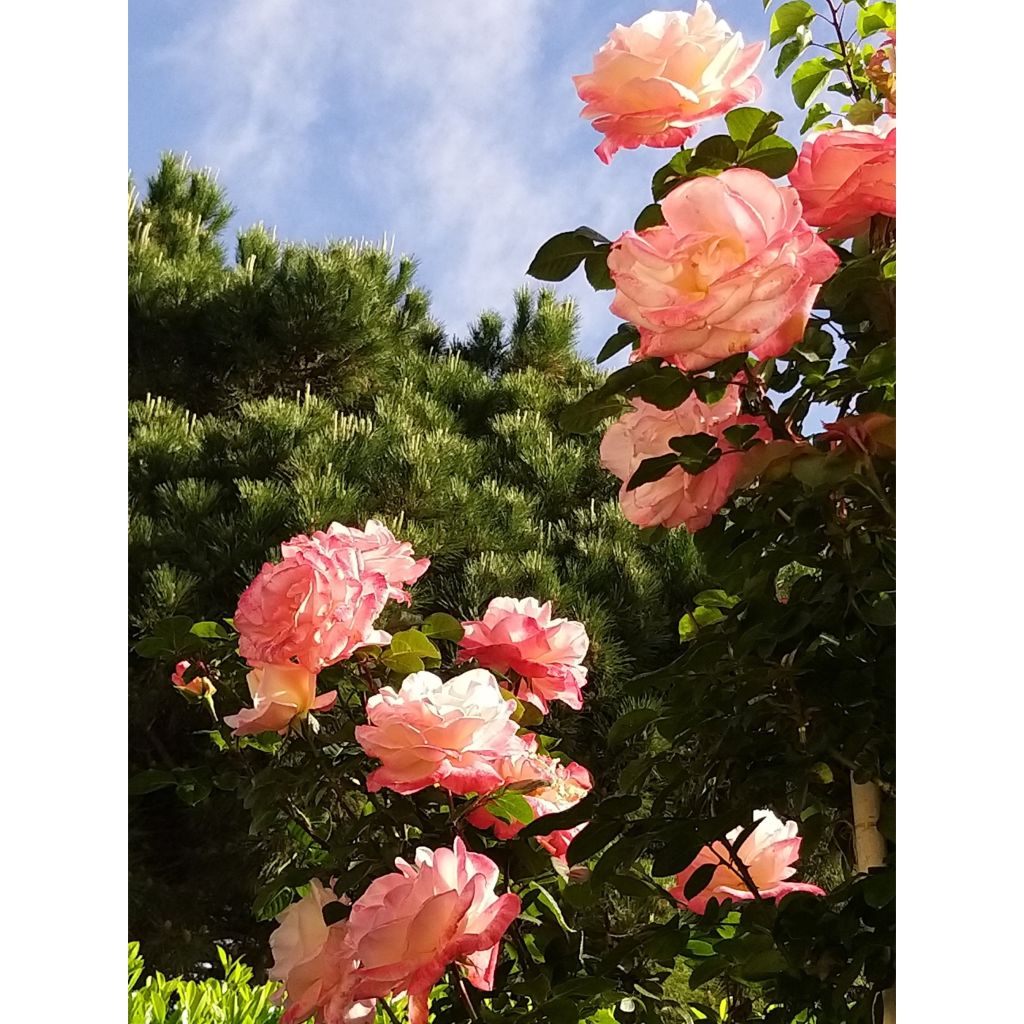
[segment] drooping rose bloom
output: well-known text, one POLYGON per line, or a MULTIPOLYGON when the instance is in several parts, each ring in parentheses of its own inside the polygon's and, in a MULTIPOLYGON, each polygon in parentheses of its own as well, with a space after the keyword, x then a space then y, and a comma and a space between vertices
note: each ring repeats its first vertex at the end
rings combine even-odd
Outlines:
POLYGON ((502 935, 520 911, 520 897, 509 893, 498 896, 495 889, 499 874, 497 865, 485 855, 468 852, 461 838, 455 838, 454 849, 419 847, 413 865, 398 857, 395 862, 398 871, 376 879, 354 903, 348 920, 349 936, 360 966, 354 994, 361 999, 405 991, 409 997, 410 1024, 427 1024, 429 992, 451 963, 462 967, 469 982, 485 992, 492 989, 502 935))
POLYGON ((318 1024, 373 1024, 375 999, 356 1001, 352 995, 357 965, 349 935, 348 921, 340 921, 329 926, 324 923, 323 908, 339 898, 314 878, 309 884, 309 893, 277 915, 278 926, 270 935, 270 948, 275 963, 267 973, 268 978, 285 986, 272 996, 275 1003, 285 1002, 285 1012, 280 1024, 299 1024, 312 1016, 318 1024))
POLYGON ((171 677, 172 684, 181 692, 190 694, 196 697, 202 697, 216 692, 216 688, 208 677, 200 675, 188 681, 185 680, 185 675, 191 666, 191 662, 183 660, 177 663, 171 677))
POLYGON ((867 232, 872 215, 896 216, 896 120, 884 115, 873 125, 851 125, 818 133, 805 141, 789 181, 799 194, 807 223, 822 228, 825 236, 833 238, 852 237, 867 232))
POLYGON ((896 459, 896 422, 895 417, 879 412, 872 412, 844 417, 834 422, 823 424, 824 430, 820 437, 835 443, 841 443, 855 451, 888 459, 896 459))
POLYGON ((619 148, 678 147, 696 132, 696 125, 756 99, 762 91, 761 83, 752 73, 763 52, 764 42, 744 46, 742 36, 717 17, 709 3, 698 0, 694 13, 652 11, 627 27, 618 24, 595 56, 593 73, 573 76, 578 95, 587 104, 580 115, 593 121, 593 127, 606 137, 594 152, 607 164, 619 148))
MULTIPOLYGON (((757 810, 752 820, 761 822, 736 853, 746 868, 760 896, 778 901, 791 892, 805 892, 825 896, 825 891, 816 885, 786 881, 795 873, 794 865, 798 858, 801 842, 796 821, 782 822, 769 810, 757 810)), ((755 896, 737 871, 726 865, 730 863, 729 851, 719 840, 703 848, 691 864, 677 876, 676 886, 668 890, 682 905, 699 914, 704 912, 710 899, 743 901, 752 900, 755 896), (710 863, 718 865, 705 888, 695 897, 687 899, 684 894, 686 882, 699 867, 710 863)), ((732 844, 744 829, 739 826, 727 834, 727 840, 732 844)))
MULTIPOLYGON (((535 819, 564 810, 577 804, 592 788, 592 779, 588 770, 575 762, 565 765, 555 759, 537 752, 536 736, 522 737, 526 748, 523 753, 502 757, 495 765, 503 780, 502 785, 535 781, 539 784, 537 788, 522 794, 533 810, 535 819)), ((480 829, 492 828, 496 837, 503 840, 513 838, 525 825, 521 822, 506 822, 498 818, 483 806, 468 813, 467 820, 480 829)), ((569 829, 557 830, 547 835, 538 837, 538 843, 555 858, 563 859, 573 837, 582 830, 586 822, 569 829)))
POLYGON ((247 676, 247 682, 254 707, 242 709, 237 715, 225 716, 224 720, 236 736, 253 735, 271 730, 284 735, 294 721, 305 718, 311 711, 323 711, 333 706, 338 696, 337 691, 316 696, 316 675, 299 665, 266 665, 255 667, 247 676))
POLYGON ((387 584, 387 599, 410 604, 411 596, 404 587, 414 583, 429 569, 430 559, 415 559, 411 543, 398 541, 382 522, 370 519, 363 530, 333 522, 325 531, 317 531, 309 538, 301 536, 282 546, 284 556, 311 540, 329 552, 340 552, 350 545, 360 553, 366 572, 382 574, 387 584))
POLYGON ((633 411, 626 413, 607 430, 600 447, 601 463, 623 482, 618 497, 625 518, 642 527, 661 525, 670 528, 684 524, 691 533, 704 528, 729 497, 742 461, 741 453, 724 437, 724 431, 731 426, 750 424, 758 426, 755 437, 766 439, 772 437, 764 421, 757 417, 741 415, 738 388, 730 386, 722 399, 708 406, 693 393, 677 409, 663 410, 640 399, 632 399, 633 411), (705 433, 715 436, 723 455, 719 460, 699 474, 690 474, 680 466, 673 467, 663 478, 640 485, 631 491, 627 490, 629 480, 645 459, 670 453, 670 438, 705 433))
POLYGON ((866 66, 865 71, 867 77, 885 98, 884 113, 895 116, 896 110, 896 30, 889 30, 886 34, 886 38, 873 53, 866 66))
POLYGON ((369 569, 355 544, 331 544, 300 535, 282 545, 283 560, 278 563, 265 563, 257 577, 241 596, 234 621, 240 637, 239 651, 251 664, 296 662, 314 672, 350 657, 355 650, 369 644, 387 644, 391 636, 372 627, 388 599, 391 589, 384 575, 369 569))
POLYGON ((516 709, 515 701, 504 698, 493 674, 478 668, 445 681, 425 670, 407 675, 398 691, 386 686, 366 702, 368 724, 355 727, 355 738, 367 754, 383 763, 366 778, 370 793, 385 787, 402 794, 412 794, 436 783, 454 794, 491 792, 502 781, 493 764, 502 756, 522 749, 522 742, 517 736, 517 724, 511 717, 516 709))
POLYGON ((581 664, 589 648, 589 640, 582 622, 552 617, 551 601, 541 604, 532 597, 519 600, 508 597, 497 597, 489 603, 482 620, 463 622, 464 636, 459 642, 458 661, 474 658, 482 666, 504 673, 514 671, 522 678, 516 693, 520 700, 531 703, 546 713, 551 701, 559 700, 575 710, 582 708, 582 687, 587 683, 587 669, 581 664))
POLYGON ((801 340, 818 291, 839 265, 839 258, 803 219, 799 197, 794 189, 778 186, 760 171, 734 167, 717 176, 693 178, 674 189, 661 203, 666 223, 639 231, 626 231, 611 247, 607 266, 617 288, 610 311, 638 326, 641 342, 633 358, 656 356, 686 371, 700 370, 737 353, 751 352, 759 358, 781 355, 801 340))

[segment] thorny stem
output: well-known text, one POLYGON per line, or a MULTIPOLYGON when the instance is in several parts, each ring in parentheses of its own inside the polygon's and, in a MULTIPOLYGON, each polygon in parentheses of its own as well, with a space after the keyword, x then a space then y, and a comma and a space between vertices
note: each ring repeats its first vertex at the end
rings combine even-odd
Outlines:
POLYGON ((719 854, 712 843, 707 848, 717 857, 721 864, 738 874, 757 901, 763 899, 745 864, 727 840, 723 839, 722 843, 730 855, 728 861, 719 854))
POLYGON ((831 15, 831 21, 836 33, 851 89, 852 95, 855 101, 861 98, 860 93, 855 81, 844 37, 842 33, 840 20, 832 0, 825 0, 831 15))
POLYGON ((315 842, 321 847, 326 850, 329 848, 326 840, 315 832, 309 819, 289 798, 286 802, 291 814, 292 820, 315 842))

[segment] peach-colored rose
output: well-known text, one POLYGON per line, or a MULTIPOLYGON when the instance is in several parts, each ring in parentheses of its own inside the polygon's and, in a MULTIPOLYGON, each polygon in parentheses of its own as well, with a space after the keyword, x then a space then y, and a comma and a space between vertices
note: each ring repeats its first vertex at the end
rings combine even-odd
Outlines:
POLYGON ((752 73, 763 52, 764 42, 744 46, 742 36, 717 17, 709 3, 698 0, 694 13, 652 11, 627 27, 618 24, 595 56, 593 73, 573 76, 578 95, 586 104, 580 116, 593 120, 593 127, 606 137, 594 152, 607 164, 619 148, 678 147, 696 132, 696 125, 759 97, 763 86, 752 73))
POLYGON ((884 115, 873 125, 851 125, 822 132, 808 138, 803 145, 796 165, 789 176, 789 181, 799 194, 807 224, 822 227, 824 236, 835 238, 852 237, 866 232, 873 215, 896 217, 896 120, 884 115))
MULTIPOLYGON (((736 852, 761 897, 780 900, 790 892, 807 892, 817 895, 825 895, 825 891, 816 885, 786 881, 795 873, 794 865, 798 858, 801 842, 796 821, 782 822, 769 810, 754 811, 753 820, 760 822, 736 852)), ((731 865, 729 850, 718 840, 708 847, 704 847, 690 865, 676 877, 676 886, 668 890, 682 905, 699 914, 704 912, 710 899, 743 901, 755 899, 755 895, 737 871, 731 865), (684 894, 686 882, 700 866, 712 863, 718 865, 705 888, 689 901, 684 894)), ((744 830, 739 826, 726 835, 731 845, 744 830)))
POLYGON ((429 992, 450 964, 460 965, 472 985, 487 992, 492 988, 502 935, 520 911, 520 898, 510 892, 499 896, 494 890, 499 877, 498 866, 483 854, 468 852, 461 838, 455 838, 454 849, 419 847, 413 866, 400 858, 395 861, 398 871, 376 879, 353 905, 348 921, 350 938, 360 965, 355 993, 360 999, 405 991, 409 997, 410 1024, 427 1024, 429 992))
POLYGON ((492 791, 502 781, 493 764, 502 756, 522 748, 522 742, 517 736, 517 724, 512 718, 517 703, 503 697, 495 677, 486 671, 478 668, 445 681, 430 672, 421 671, 407 675, 398 691, 386 686, 366 702, 368 724, 355 727, 355 737, 366 753, 383 763, 366 778, 370 793, 385 787, 402 794, 411 794, 435 784, 459 795, 492 791))
POLYGON ((837 269, 840 259, 804 221, 797 191, 777 185, 761 171, 735 167, 718 175, 693 178, 674 189, 661 203, 666 223, 638 232, 628 231, 612 244, 607 266, 617 288, 610 310, 638 327, 641 342, 633 358, 655 356, 686 371, 700 370, 737 353, 751 352, 759 358, 781 355, 801 340, 820 285, 837 269))
POLYGON ((642 527, 661 525, 670 528, 684 524, 691 533, 704 528, 729 497, 742 461, 741 453, 724 437, 724 431, 731 426, 750 424, 758 426, 755 437, 766 439, 772 437, 763 419, 741 414, 738 388, 730 386, 723 398, 711 405, 705 404, 693 393, 677 409, 663 410, 640 399, 632 399, 633 411, 626 413, 607 430, 600 447, 601 464, 623 481, 618 498, 625 518, 642 527), (645 459, 671 453, 670 439, 704 432, 715 437, 723 454, 719 460, 701 473, 694 475, 677 466, 660 479, 626 490, 629 480, 645 459))
POLYGON ((581 664, 589 648, 589 640, 582 622, 552 617, 551 602, 540 603, 532 597, 519 600, 508 597, 497 597, 489 603, 482 620, 464 622, 458 660, 463 661, 473 658, 482 666, 504 673, 514 670, 521 678, 517 691, 519 699, 533 704, 546 714, 550 701, 559 700, 575 710, 582 708, 582 687, 587 683, 587 669, 581 664))
MULTIPOLYGON (((593 783, 588 770, 575 762, 565 765, 555 759, 537 752, 536 736, 523 737, 525 752, 501 758, 494 764, 503 781, 502 785, 535 781, 539 784, 537 788, 522 794, 537 818, 564 810, 576 804, 591 791, 593 783)), ((466 819, 476 827, 483 829, 491 828, 498 839, 505 840, 514 837, 525 825, 521 822, 506 822, 496 817, 484 806, 471 811, 466 819)), ((586 822, 572 828, 559 830, 538 838, 539 844, 556 858, 563 859, 573 837, 580 832, 586 822)))
POLYGON ((252 735, 268 731, 275 731, 283 735, 287 732, 292 723, 305 718, 311 711, 322 711, 331 708, 338 697, 337 690, 320 696, 316 696, 316 675, 301 666, 291 665, 267 665, 255 667, 246 677, 254 708, 244 708, 235 716, 225 716, 224 720, 236 736, 252 735))
POLYGON ((375 999, 357 1001, 351 996, 356 979, 357 964, 349 937, 347 920, 327 926, 322 909, 339 898, 314 878, 307 895, 284 910, 276 919, 280 924, 271 935, 270 944, 274 962, 268 973, 269 978, 286 986, 272 997, 276 1003, 285 1002, 286 1008, 280 1024, 300 1024, 312 1016, 318 1024, 373 1024, 375 1009, 375 999))
POLYGON ((278 563, 265 563, 257 577, 240 598, 234 621, 239 634, 239 653, 252 664, 297 662, 314 672, 351 656, 356 649, 371 644, 387 644, 390 634, 372 628, 392 590, 382 573, 369 570, 356 545, 325 542, 300 535, 282 545, 283 559, 278 563))
POLYGON ((171 677, 172 684, 181 692, 190 694, 198 698, 208 695, 213 695, 217 689, 208 677, 201 675, 196 676, 187 682, 185 676, 192 664, 187 660, 182 660, 177 663, 171 677))
POLYGON ((286 556, 311 540, 322 546, 326 551, 340 552, 350 545, 359 552, 366 572, 380 574, 386 579, 388 599, 410 604, 411 596, 404 588, 419 579, 428 569, 430 562, 427 558, 415 559, 412 544, 401 542, 380 522, 372 519, 366 523, 365 531, 334 522, 324 531, 316 531, 311 538, 300 536, 282 546, 282 553, 286 556))

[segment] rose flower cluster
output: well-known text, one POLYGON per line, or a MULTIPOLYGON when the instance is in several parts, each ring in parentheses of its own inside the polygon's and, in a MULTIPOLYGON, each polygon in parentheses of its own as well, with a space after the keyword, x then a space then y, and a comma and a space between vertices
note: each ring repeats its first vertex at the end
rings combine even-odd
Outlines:
MULTIPOLYGON (((757 170, 739 167, 679 183, 660 203, 664 223, 638 231, 628 230, 612 243, 607 263, 616 291, 610 310, 637 327, 640 341, 632 359, 654 358, 692 374, 737 354, 750 353, 758 359, 784 355, 801 341, 821 285, 839 268, 839 257, 825 239, 846 239, 865 233, 873 216, 895 217, 895 119, 887 114, 871 125, 844 125, 814 134, 804 144, 786 187, 757 170)), ((596 151, 605 163, 621 148, 679 146, 696 133, 699 124, 758 98, 762 85, 753 73, 765 44, 746 45, 704 0, 698 0, 694 13, 654 11, 627 27, 618 25, 596 55, 592 72, 574 78, 585 116, 605 138, 596 151)), ((753 420, 742 415, 738 383, 725 398, 709 407, 691 395, 680 409, 666 411, 640 400, 607 433, 601 447, 602 464, 622 481, 620 501, 624 515, 639 526, 703 528, 731 495, 742 456, 721 438, 724 429, 753 420), (663 478, 626 490, 631 476, 645 459, 671 453, 670 438, 706 431, 717 439, 724 457, 698 475, 676 466, 663 478)), ((888 112, 895 113, 895 34, 870 70, 885 86, 888 112)), ((762 418, 757 438, 772 437, 762 418)))
MULTIPOLYGON (((501 597, 492 600, 481 620, 465 622, 456 660, 478 665, 446 680, 426 670, 406 675, 398 689, 383 685, 365 701, 367 722, 355 728, 356 741, 380 764, 366 777, 367 790, 411 794, 432 786, 470 800, 465 821, 504 840, 517 835, 526 822, 505 820, 490 801, 508 786, 521 795, 535 819, 574 806, 592 789, 591 775, 581 764, 563 762, 543 752, 538 736, 519 730, 518 717, 527 703, 545 713, 555 701, 580 709, 589 641, 582 623, 554 617, 550 603, 501 597)), ((347 918, 327 925, 322 909, 340 898, 315 878, 306 897, 283 912, 271 940, 275 961, 271 977, 284 982, 285 1024, 295 1024, 313 1016, 319 1024, 357 1024, 374 1020, 376 999, 405 994, 413 1024, 426 1024, 429 992, 449 965, 458 965, 471 985, 491 989, 502 935, 521 909, 518 895, 497 893, 498 867, 486 855, 469 852, 457 837, 452 848, 418 849, 414 864, 396 860, 397 872, 377 878, 353 904, 347 918)), ((387 645, 392 638, 375 624, 388 601, 411 603, 408 589, 430 565, 373 519, 362 530, 333 523, 326 530, 295 537, 281 545, 281 561, 266 563, 240 598, 234 620, 239 636, 239 654, 249 662, 248 686, 254 705, 224 719, 238 737, 273 731, 283 735, 335 703, 338 691, 317 695, 318 673, 369 645, 387 645)), ((181 661, 172 675, 173 686, 193 699, 212 694, 213 684, 181 661)), ((538 842, 560 866, 580 825, 538 837, 538 842)))

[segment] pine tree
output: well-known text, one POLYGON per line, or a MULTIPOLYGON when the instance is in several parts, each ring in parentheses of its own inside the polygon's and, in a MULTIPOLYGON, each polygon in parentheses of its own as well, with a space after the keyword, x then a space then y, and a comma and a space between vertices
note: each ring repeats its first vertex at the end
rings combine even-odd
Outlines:
MULTIPOLYGON (((549 291, 517 293, 511 323, 492 311, 481 315, 464 340, 439 337, 422 293, 412 286, 412 263, 378 247, 340 243, 318 248, 280 245, 261 228, 241 233, 236 266, 227 268, 219 239, 231 210, 213 179, 168 156, 150 183, 147 199, 131 206, 129 289, 133 392, 145 387, 153 393, 129 404, 130 626, 134 636, 173 614, 209 619, 232 614, 238 595, 284 538, 338 521, 358 525, 376 516, 432 560, 431 571, 414 587, 414 611, 476 618, 498 594, 552 599, 557 613, 584 621, 592 640, 588 713, 553 717, 564 734, 583 745, 636 703, 622 691, 632 675, 657 666, 677 644, 677 613, 700 587, 700 572, 688 534, 680 530, 649 546, 617 510, 616 481, 598 467, 597 437, 568 435, 556 426, 560 410, 600 381, 600 372, 576 354, 577 315, 571 301, 560 301, 549 291)), ((157 963, 182 970, 213 940, 232 939, 260 957, 266 927, 252 928, 249 905, 259 858, 233 800, 211 797, 187 809, 163 791, 136 800, 132 817, 132 931, 157 963)), ((207 752, 192 709, 172 699, 164 665, 133 659, 131 669, 132 770, 193 764, 207 752)))

